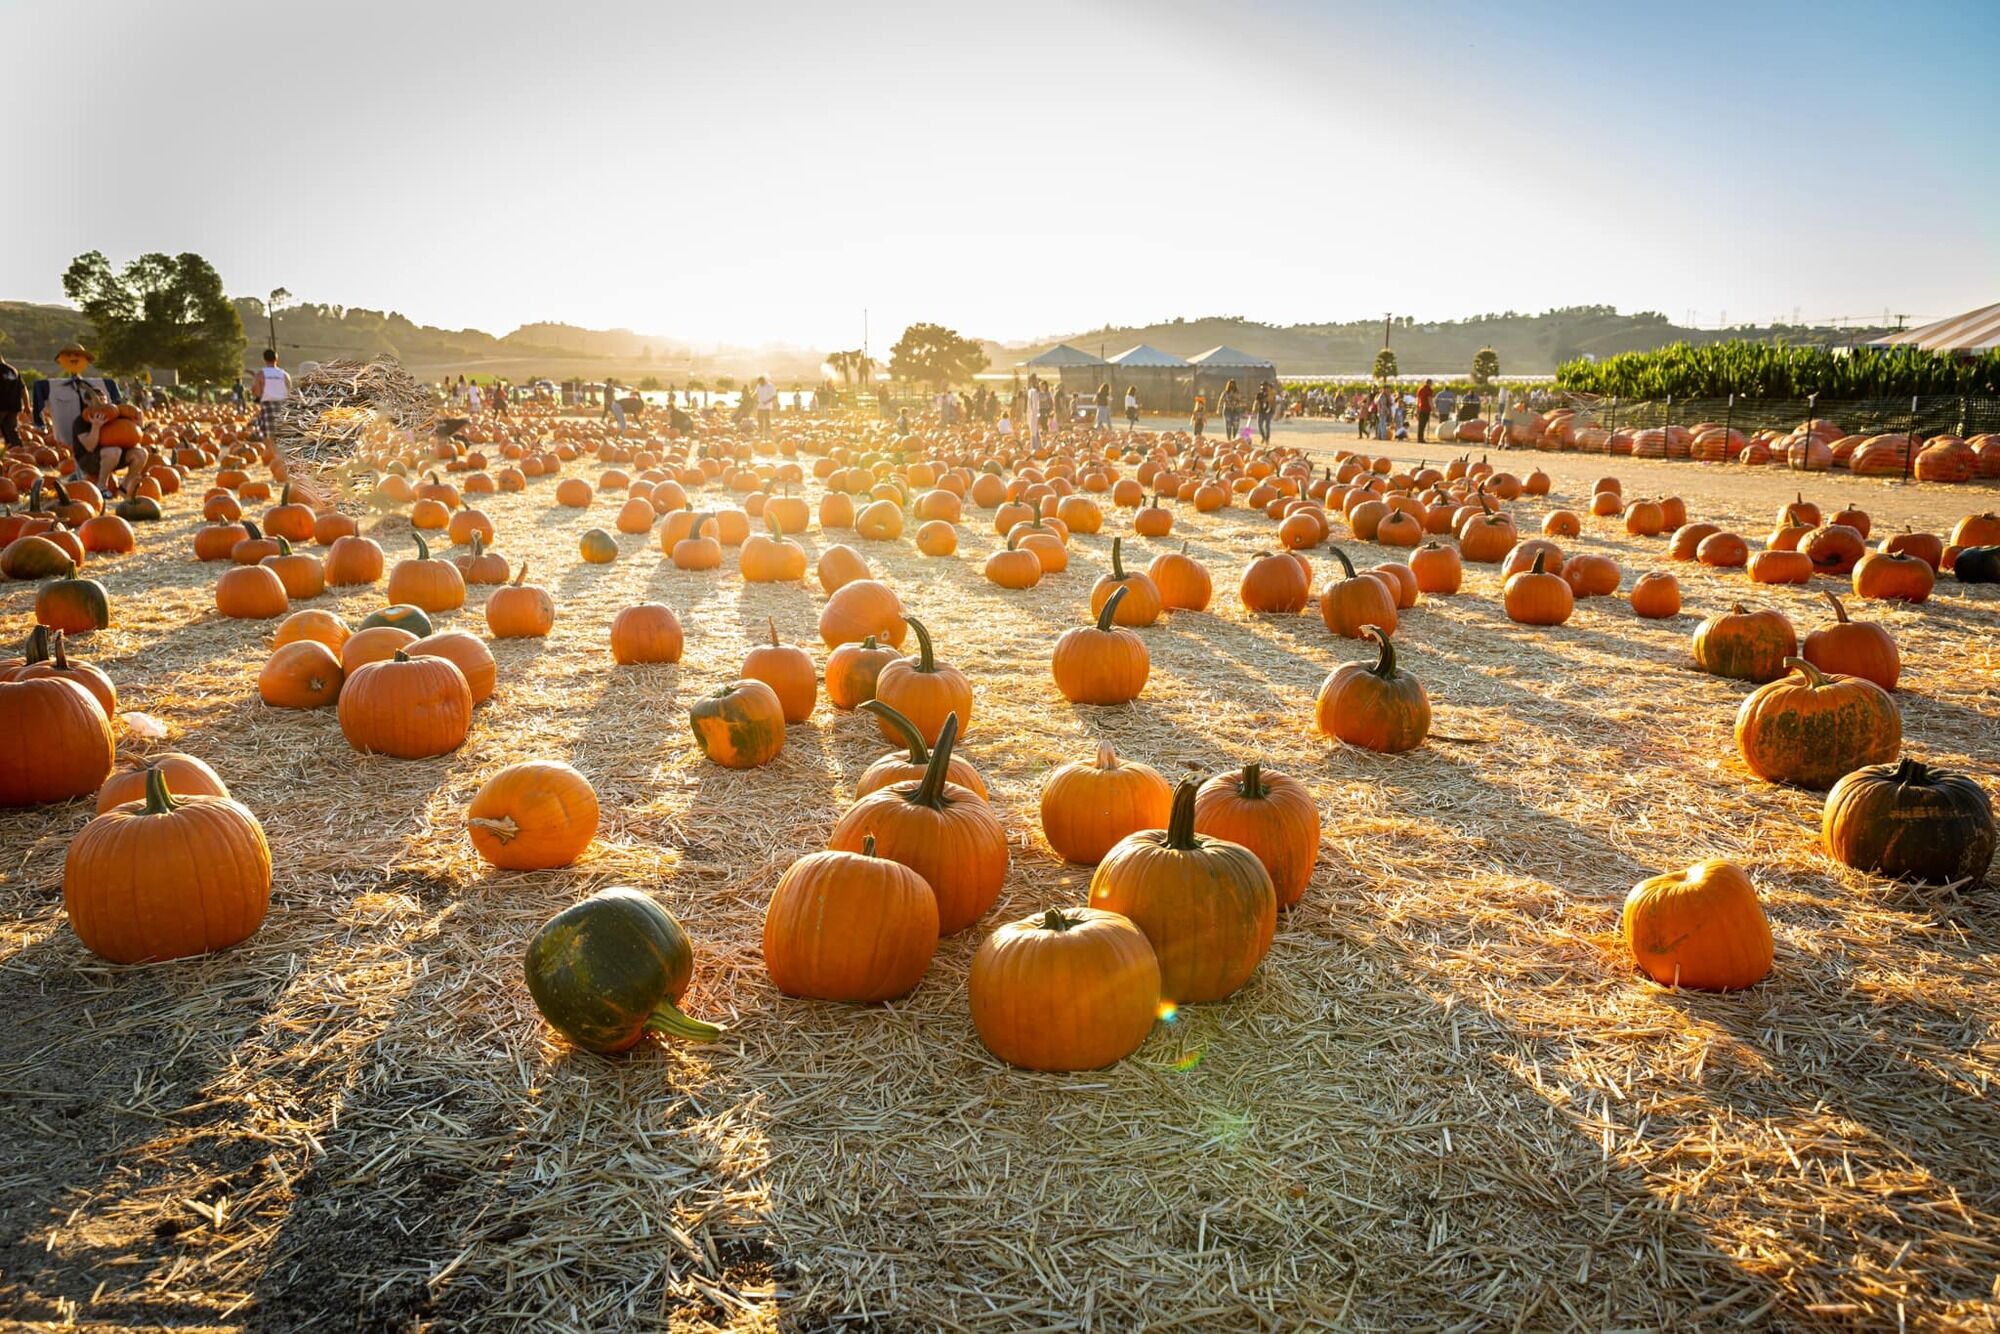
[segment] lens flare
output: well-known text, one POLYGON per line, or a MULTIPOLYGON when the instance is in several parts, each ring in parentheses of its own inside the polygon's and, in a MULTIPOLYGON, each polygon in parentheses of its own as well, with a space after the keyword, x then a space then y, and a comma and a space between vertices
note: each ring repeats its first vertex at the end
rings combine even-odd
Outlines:
POLYGON ((1165 1023, 1173 1023, 1178 1018, 1178 1008, 1171 1000, 1163 1000, 1158 1004, 1156 1012, 1158 1020, 1165 1023))

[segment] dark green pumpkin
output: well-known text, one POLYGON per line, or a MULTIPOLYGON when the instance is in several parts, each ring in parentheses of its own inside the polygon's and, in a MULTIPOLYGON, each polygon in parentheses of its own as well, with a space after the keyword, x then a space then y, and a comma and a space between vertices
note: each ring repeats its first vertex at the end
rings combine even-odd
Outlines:
POLYGON ((407 604, 395 604, 372 613, 360 621, 357 631, 379 626, 387 626, 403 629, 423 639, 433 633, 433 625, 428 615, 420 608, 407 604))
POLYGON ((75 635, 106 628, 109 624, 110 610, 106 589, 95 580, 70 578, 52 581, 43 585, 35 599, 35 614, 37 623, 75 635))
POLYGON ((574 1044, 597 1053, 618 1053, 635 1045, 650 1031, 693 1040, 713 1040, 724 1030, 682 1014, 675 1004, 686 991, 693 971, 692 944, 676 920, 650 896, 628 888, 614 887, 599 892, 558 913, 536 933, 524 959, 527 987, 545 1019, 574 1044))
POLYGON ((1965 547, 1956 556, 1953 571, 1959 581, 1965 583, 2000 583, 2000 546, 1965 547))
POLYGON ((116 515, 130 522, 145 522, 158 521, 163 518, 163 511, 157 500, 147 496, 138 496, 129 498, 119 503, 115 508, 116 515))
POLYGON ((1996 834, 1990 803, 1982 787, 1970 777, 1933 768, 1906 756, 1900 763, 1862 767, 1840 778, 1829 792, 1823 813, 1822 835, 1828 854, 1849 867, 1894 878, 1930 883, 1983 880, 1994 855, 1996 834))

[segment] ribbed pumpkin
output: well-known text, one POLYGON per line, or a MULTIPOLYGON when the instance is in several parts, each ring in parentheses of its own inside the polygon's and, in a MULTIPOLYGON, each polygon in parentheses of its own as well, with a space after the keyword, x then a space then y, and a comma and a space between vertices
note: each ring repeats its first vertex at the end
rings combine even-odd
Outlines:
POLYGON ((149 769, 158 768, 165 773, 170 792, 177 796, 230 796, 227 785, 211 766, 197 757, 179 752, 159 752, 131 760, 107 778, 97 794, 96 812, 102 814, 127 803, 146 800, 149 769))
POLYGON ((443 657, 412 657, 399 649, 390 659, 362 665, 348 675, 338 698, 338 717, 343 734, 354 749, 408 759, 425 758, 448 753, 462 744, 469 730, 473 701, 465 676, 455 663, 443 657))
POLYGON ((1382 753, 1400 753, 1420 745, 1427 736, 1432 716, 1427 694, 1420 681, 1399 669, 1392 641, 1376 627, 1363 627, 1378 646, 1378 661, 1372 666, 1348 662, 1328 675, 1316 696, 1315 723, 1320 732, 1351 745, 1382 753))
POLYGON ((1214 774, 1197 791, 1194 818, 1196 832, 1242 844, 1254 853, 1270 875, 1280 908, 1300 902, 1316 861, 1321 829, 1319 810, 1304 783, 1252 761, 1239 770, 1214 774))
POLYGON ((552 629, 556 614, 554 599, 545 587, 524 583, 529 564, 524 561, 511 583, 496 588, 488 597, 485 613, 490 632, 497 638, 543 638, 552 629))
POLYGON ((786 723, 800 723, 809 719, 817 703, 818 691, 817 672, 809 655, 800 647, 779 642, 773 618, 767 618, 768 642, 754 647, 747 655, 739 674, 741 679, 763 681, 780 699, 786 723))
POLYGON ((95 792, 112 771, 115 752, 109 716, 95 696, 82 684, 66 677, 48 676, 0 683, 0 755, 0 807, 36 806, 63 801, 95 792))
POLYGON ((1212 598, 1212 580, 1205 566, 1189 554, 1185 543, 1180 551, 1160 553, 1148 566, 1147 574, 1159 592, 1163 608, 1170 610, 1204 611, 1212 598))
POLYGON ((785 743, 785 708, 774 691, 762 681, 738 680, 726 684, 696 699, 689 709, 690 725, 698 747, 708 759, 725 767, 743 769, 759 767, 778 757, 785 743))
POLYGON ((417 557, 399 561, 390 572, 386 595, 392 603, 408 604, 433 613, 462 607, 465 600, 465 584, 460 571, 448 560, 432 558, 422 535, 412 534, 418 550, 417 557))
POLYGON ((677 617, 668 606, 656 602, 645 602, 622 609, 614 619, 609 633, 614 662, 623 665, 647 663, 675 663, 680 660, 684 645, 684 634, 677 617))
POLYGON ((63 894, 72 929, 88 949, 111 962, 124 964, 184 957, 227 948, 249 937, 260 925, 268 908, 272 876, 270 852, 260 824, 246 807, 226 796, 172 794, 164 769, 147 770, 144 801, 122 805, 94 818, 72 841, 64 865, 63 894))
MULTIPOLYGON (((857 800, 892 784, 922 780, 929 766, 932 753, 924 738, 908 718, 880 700, 866 700, 859 706, 887 726, 906 749, 888 753, 875 760, 855 781, 854 796, 857 800)), ((949 760, 947 780, 971 790, 983 800, 991 799, 983 777, 970 761, 954 753, 949 760)))
POLYGON ((302 640, 313 640, 321 643, 337 654, 351 636, 352 631, 340 616, 330 611, 319 609, 306 609, 294 613, 286 618, 274 633, 272 644, 274 650, 302 640))
POLYGON ((1863 556, 1852 569, 1851 586, 1857 596, 1874 599, 1900 601, 1916 605, 1926 601, 1934 588, 1935 573, 1930 565, 1918 556, 1877 551, 1863 556))
POLYGON ((1751 987, 1769 974, 1775 953, 1769 923, 1744 870, 1722 859, 1709 859, 1679 872, 1663 874, 1638 883, 1629 894, 1622 913, 1621 934, 1638 967, 1660 985, 1722 991, 1751 987))
MULTIPOLYGON (((899 711, 915 725, 928 743, 935 745, 947 716, 957 716, 961 733, 969 728, 973 705, 973 691, 969 680, 956 668, 937 661, 930 631, 917 618, 905 616, 904 620, 917 636, 918 654, 896 660, 884 667, 876 678, 875 698, 899 711)), ((897 740, 895 730, 885 721, 879 720, 885 738, 897 740)))
POLYGON ((571 765, 559 761, 529 760, 508 765, 485 780, 466 810, 467 835, 481 858, 498 869, 539 870, 571 865, 588 848, 599 826, 599 800, 590 782, 571 765))
POLYGON ((825 850, 797 860, 782 875, 767 906, 763 929, 763 959, 773 983, 786 995, 841 1002, 879 1002, 906 995, 918 985, 928 968, 939 940, 937 899, 921 875, 902 863, 876 854, 874 836, 865 836, 860 851, 825 850))
POLYGON ((1830 790, 1823 811, 1822 836, 1828 854, 1849 867, 1893 878, 1940 884, 1963 881, 1975 885, 1985 879, 1995 851, 1995 824, 1988 795, 1975 780, 1905 757, 1898 763, 1863 767, 1841 777, 1830 790))
POLYGON ((215 603, 217 611, 226 617, 238 619, 272 619, 286 614, 290 608, 290 601, 282 581, 274 571, 262 565, 237 565, 223 572, 215 586, 215 603))
POLYGON ((1344 576, 1330 581, 1320 596, 1321 616, 1330 631, 1347 638, 1367 639, 1366 627, 1375 626, 1385 635, 1393 635, 1399 623, 1395 595, 1384 577, 1371 574, 1357 575, 1351 562, 1341 547, 1329 545, 1328 549, 1339 563, 1344 576))
POLYGON ((1824 790, 1855 768, 1892 761, 1901 750, 1901 716, 1888 694, 1872 682, 1855 677, 1828 676, 1804 659, 1789 656, 1783 665, 1795 674, 1762 686, 1742 702, 1734 729, 1738 749, 1750 770, 1768 781, 1824 790))
POLYGON ((837 709, 850 710, 874 698, 877 680, 884 667, 900 658, 899 653, 878 643, 874 635, 857 642, 849 642, 834 648, 828 656, 824 671, 826 691, 829 702, 837 709))
POLYGON ((488 646, 475 635, 465 631, 438 631, 408 644, 404 650, 410 657, 433 657, 447 659, 459 668, 466 681, 474 705, 483 704, 493 695, 497 682, 497 665, 488 646))
POLYGON ((1134 833, 1109 851, 1092 876, 1089 905, 1128 917, 1145 933, 1159 961, 1162 997, 1176 1005, 1224 999, 1246 983, 1267 951, 1274 936, 1277 902, 1271 878, 1255 854, 1241 844, 1196 833, 1193 813, 1200 780, 1190 775, 1177 786, 1167 828, 1134 833))
POLYGON ((1784 615, 1774 611, 1751 612, 1739 603, 1729 612, 1707 618, 1693 633, 1692 650, 1697 667, 1710 674, 1762 683, 1786 674, 1786 662, 1797 650, 1796 632, 1784 615))
POLYGON ((836 823, 828 847, 858 853, 866 837, 874 835, 878 854, 903 863, 924 878, 938 898, 940 935, 950 935, 974 923, 990 908, 999 895, 1009 861, 1006 835, 988 804, 973 791, 946 780, 958 726, 956 716, 947 718, 922 781, 890 785, 857 801, 836 823))
POLYGON ((1121 761, 1110 742, 1100 742, 1091 761, 1072 761, 1054 769, 1044 783, 1040 797, 1041 824, 1051 848, 1067 862, 1094 866, 1126 836, 1148 829, 1165 829, 1170 815, 1174 791, 1151 765, 1121 761))
POLYGON ((372 584, 382 578, 386 558, 379 544, 369 538, 356 535, 338 536, 328 548, 322 559, 326 583, 330 586, 352 586, 372 584))
POLYGON ((1054 909, 1001 926, 980 944, 966 983, 974 1026, 984 1045, 999 1059, 1025 1069, 1060 1072, 1101 1068, 1124 1058, 1143 1044, 1161 1010, 1162 970, 1149 940, 1134 922, 1118 914, 1097 909, 1054 909))
POLYGON ((874 636, 881 641, 900 649, 908 633, 902 606, 894 591, 879 581, 866 577, 845 581, 833 592, 821 613, 819 627, 822 639, 828 648, 874 636))
POLYGON ((67 578, 44 583, 37 591, 34 604, 34 613, 37 623, 72 635, 85 634, 108 627, 110 620, 110 605, 106 590, 95 580, 67 578))
POLYGON ((1135 632, 1116 622, 1124 602, 1134 594, 1130 584, 1118 586, 1097 610, 1095 625, 1071 628, 1059 636, 1052 653, 1051 672, 1058 689, 1069 702, 1097 705, 1115 705, 1130 702, 1142 692, 1150 673, 1149 650, 1135 632))
POLYGON ((1310 581, 1302 565, 1286 552, 1261 554, 1253 559, 1242 576, 1238 595, 1245 608, 1254 613, 1277 614, 1295 614, 1303 610, 1311 596, 1310 581))
POLYGON ((651 897, 626 887, 604 889, 555 915, 534 934, 523 961, 527 988, 545 1020, 574 1045, 605 1055, 629 1050, 651 1032, 702 1042, 720 1037, 722 1028, 687 1017, 676 1005, 691 982, 694 962, 692 944, 678 922, 651 897))
POLYGON ((1799 655, 1825 673, 1852 676, 1871 681, 1886 691, 1895 691, 1900 675, 1900 654, 1894 639, 1885 628, 1875 623, 1851 621, 1843 605, 1831 592, 1822 592, 1835 614, 1835 624, 1812 631, 1806 637, 1799 655))
MULTIPOLYGON (((1503 606, 1508 618, 1523 625, 1552 626, 1563 624, 1573 614, 1575 595, 1572 584, 1562 575, 1545 571, 1546 552, 1536 551, 1529 569, 1508 577, 1503 587, 1503 606)), ((1565 565, 1565 570, 1586 558, 1578 557, 1565 565)))
POLYGON ((258 680, 259 697, 268 706, 291 709, 315 709, 336 702, 342 688, 344 673, 339 660, 331 649, 316 639, 300 639, 277 647, 260 672, 258 680))
POLYGON ((1663 571, 1653 571, 1644 575, 1634 583, 1630 596, 1630 602, 1636 616, 1647 619, 1664 619, 1679 615, 1682 603, 1680 586, 1676 577, 1663 571))
POLYGON ((1121 602, 1115 613, 1116 624, 1129 628, 1142 628, 1155 624, 1163 606, 1159 589, 1147 573, 1126 571, 1122 557, 1122 537, 1113 537, 1111 552, 1111 571, 1094 583, 1091 594, 1091 612, 1094 617, 1101 612, 1115 590, 1121 587, 1127 588, 1127 595, 1121 602))

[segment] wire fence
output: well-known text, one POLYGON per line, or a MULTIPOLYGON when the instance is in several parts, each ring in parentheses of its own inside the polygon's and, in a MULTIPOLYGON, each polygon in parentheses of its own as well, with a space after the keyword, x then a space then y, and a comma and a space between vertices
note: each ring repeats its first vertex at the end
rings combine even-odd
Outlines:
POLYGON ((1750 434, 1760 430, 1788 431, 1813 418, 1831 421, 1847 435, 1908 434, 1921 440, 1940 435, 1968 437, 2000 432, 2000 396, 1952 395, 1855 400, 1730 397, 1722 399, 1627 400, 1572 393, 1555 394, 1550 406, 1567 406, 1587 411, 1606 429, 1642 429, 1713 422, 1750 434))

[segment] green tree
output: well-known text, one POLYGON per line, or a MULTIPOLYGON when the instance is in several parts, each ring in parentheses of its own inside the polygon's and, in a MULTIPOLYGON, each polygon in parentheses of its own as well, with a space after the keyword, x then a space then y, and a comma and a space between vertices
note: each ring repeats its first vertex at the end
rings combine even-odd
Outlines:
POLYGON ((977 340, 965 338, 952 330, 936 324, 922 323, 908 326, 891 350, 890 373, 898 380, 936 385, 942 388, 954 383, 968 381, 988 366, 989 360, 977 340))
POLYGON ((1500 373, 1500 364, 1497 352, 1490 345, 1479 349, 1472 360, 1471 377, 1476 387, 1486 387, 1500 373))
POLYGON ((193 252, 174 256, 157 253, 141 255, 116 274, 100 251, 77 256, 63 276, 64 291, 92 322, 99 361, 108 372, 130 372, 152 367, 171 368, 193 381, 230 381, 242 372, 246 343, 243 324, 212 265, 193 252))
POLYGON ((1374 361, 1373 378, 1377 380, 1385 380, 1396 377, 1399 373, 1397 357, 1393 349, 1384 346, 1377 354, 1374 361))

